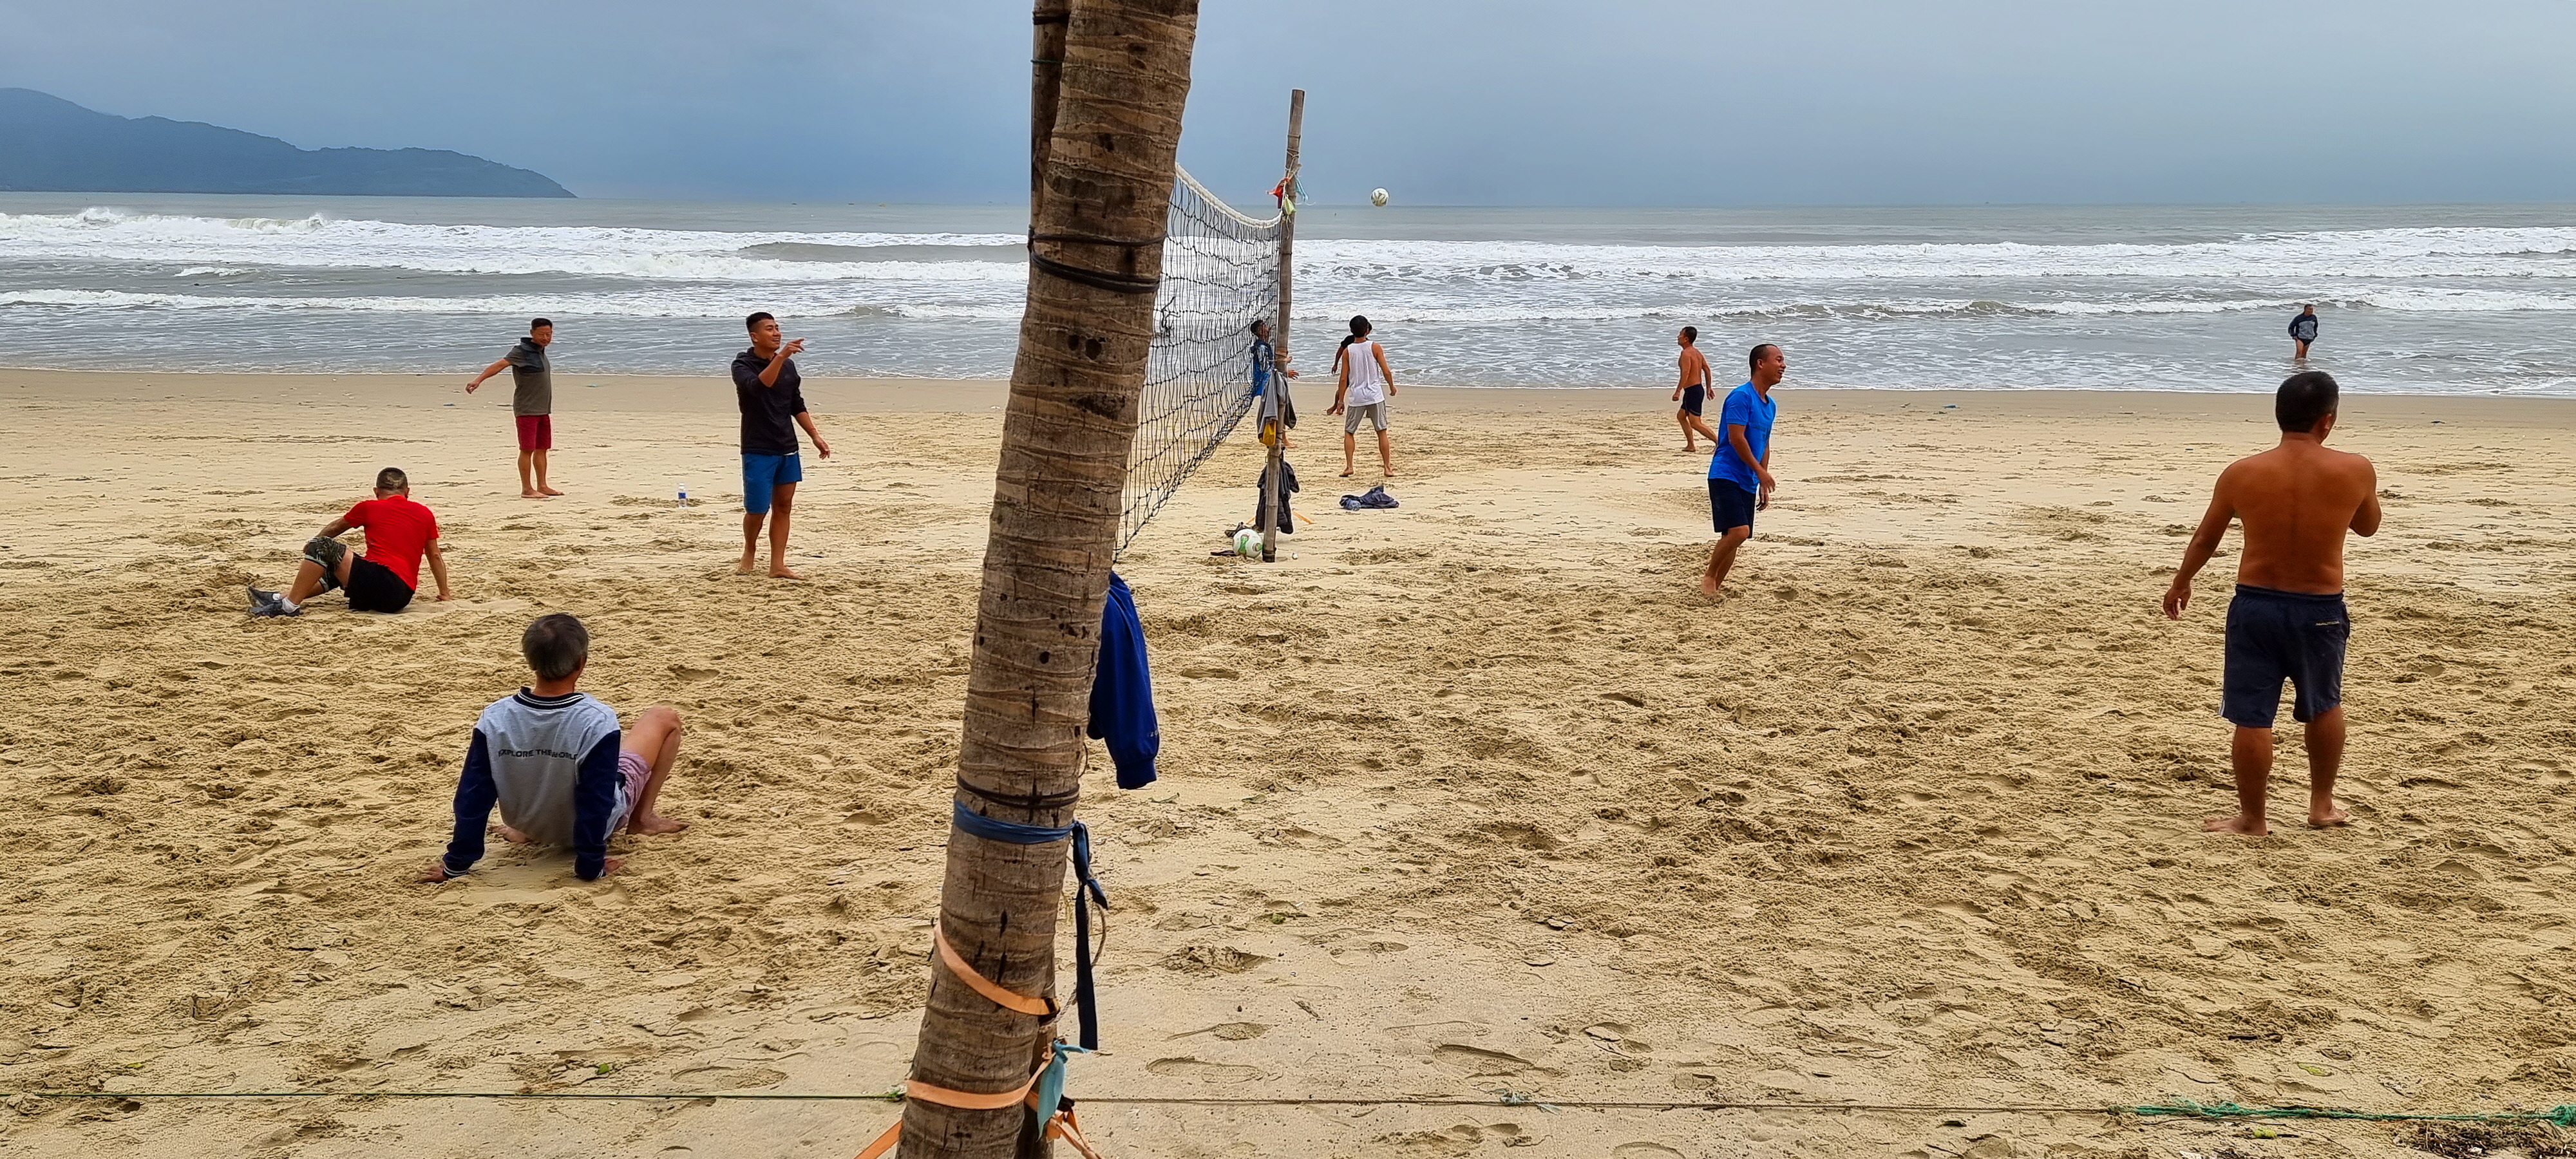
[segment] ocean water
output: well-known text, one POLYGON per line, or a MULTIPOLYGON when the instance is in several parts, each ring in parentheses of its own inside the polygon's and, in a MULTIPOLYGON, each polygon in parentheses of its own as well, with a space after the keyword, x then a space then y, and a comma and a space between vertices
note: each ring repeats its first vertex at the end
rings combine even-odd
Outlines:
MULTIPOLYGON (((1295 355, 1320 371, 1349 314, 1370 315, 1404 382, 1504 386, 1670 385, 1675 329, 1695 324, 1723 377, 1753 342, 1780 342, 1790 354, 1792 386, 2267 390, 2291 369, 2285 327, 2301 302, 2317 302, 2323 332, 2311 362, 2358 391, 2576 396, 2576 205, 2369 207, 2017 207, 1648 210, 1312 207, 1299 219, 1295 355)), ((615 201, 0 194, 0 365, 94 369, 472 372, 500 355, 534 314, 557 319, 559 373, 719 373, 743 340, 740 316, 768 309, 809 340, 808 373, 996 377, 1008 374, 1024 286, 1025 206, 740 205, 615 201)))

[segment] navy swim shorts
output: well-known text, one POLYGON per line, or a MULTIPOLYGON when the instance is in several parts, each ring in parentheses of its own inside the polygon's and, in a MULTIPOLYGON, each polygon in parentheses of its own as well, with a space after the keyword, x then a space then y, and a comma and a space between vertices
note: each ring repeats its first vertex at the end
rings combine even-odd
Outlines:
POLYGON ((2298 593, 2240 584, 2228 610, 2221 714, 2238 727, 2271 728, 2275 722, 2284 679, 2294 684, 2293 718, 2303 724, 2340 706, 2343 669, 2351 627, 2343 595, 2298 593))

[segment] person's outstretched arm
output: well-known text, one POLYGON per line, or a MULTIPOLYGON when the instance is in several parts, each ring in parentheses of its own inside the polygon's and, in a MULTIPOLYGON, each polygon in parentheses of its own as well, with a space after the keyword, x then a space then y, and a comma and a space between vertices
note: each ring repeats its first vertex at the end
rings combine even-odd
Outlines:
POLYGON ((1391 367, 1384 353, 1382 344, 1372 344, 1373 355, 1381 370, 1385 386, 1389 397, 1397 393, 1397 387, 1391 367))
POLYGON ((487 380, 512 364, 508 358, 504 357, 487 366, 467 383, 465 389, 468 394, 473 393, 487 380))
POLYGON ((1347 354, 1347 345, 1336 355, 1336 364, 1339 378, 1335 398, 1326 413, 1330 415, 1344 414, 1346 397, 1350 384, 1351 367, 1347 354))
POLYGON ((831 458, 831 449, 807 411, 800 410, 794 416, 795 421, 800 425, 815 445, 819 457, 826 459, 831 458))
POLYGON ((775 387, 783 370, 791 358, 802 351, 805 341, 801 338, 782 343, 778 352, 756 377, 762 387, 775 387))
POLYGON ((2211 502, 2187 546, 2182 562, 2163 600, 2163 608, 2169 619, 2178 619, 2190 602, 2193 579, 2215 554, 2235 513, 2230 482, 2231 469, 2223 473, 2214 488, 2211 502))
POLYGON ((497 800, 497 788, 492 775, 486 735, 478 728, 472 736, 453 806, 454 828, 446 853, 422 874, 421 881, 436 882, 464 875, 483 854, 485 846, 484 831, 497 800))

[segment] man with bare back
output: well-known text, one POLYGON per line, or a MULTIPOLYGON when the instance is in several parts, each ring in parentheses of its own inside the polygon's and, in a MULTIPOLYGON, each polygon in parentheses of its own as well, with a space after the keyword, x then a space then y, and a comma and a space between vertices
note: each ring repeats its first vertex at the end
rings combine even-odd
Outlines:
POLYGON ((2294 684, 2293 717, 2304 725, 2310 773, 2308 824, 2323 829, 2349 821, 2332 794, 2346 739, 2341 680, 2351 626, 2343 597, 2345 532, 2373 536, 2382 521, 2374 468, 2367 458, 2323 446, 2336 421, 2339 385, 2324 372, 2303 372, 2284 380, 2275 399, 2280 445, 2226 467, 2162 604, 2169 618, 2178 619, 2191 600, 2193 578, 2219 548, 2231 520, 2242 520, 2246 536, 2227 620, 2221 714, 2235 725, 2231 754, 2239 806, 2237 814, 2207 819, 2207 830, 2259 837, 2267 835, 2267 789, 2273 758, 2273 729, 2284 680, 2294 684))
POLYGON ((1712 383, 1710 367, 1704 355, 1695 345, 1698 332, 1695 326, 1683 326, 1676 341, 1681 348, 1679 360, 1679 382, 1671 397, 1679 405, 1676 416, 1685 436, 1685 453, 1696 453, 1697 447, 1695 435, 1706 435, 1714 445, 1723 441, 1703 420, 1704 403, 1712 383))

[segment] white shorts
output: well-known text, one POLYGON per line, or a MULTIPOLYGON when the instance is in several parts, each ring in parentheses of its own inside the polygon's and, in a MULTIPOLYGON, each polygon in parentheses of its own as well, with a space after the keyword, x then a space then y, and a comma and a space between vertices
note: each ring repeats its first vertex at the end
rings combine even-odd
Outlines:
POLYGON ((1345 434, 1355 433, 1359 430, 1364 417, 1372 422, 1375 430, 1383 432, 1389 428, 1388 413, 1388 403, 1383 400, 1370 404, 1345 406, 1345 434))

